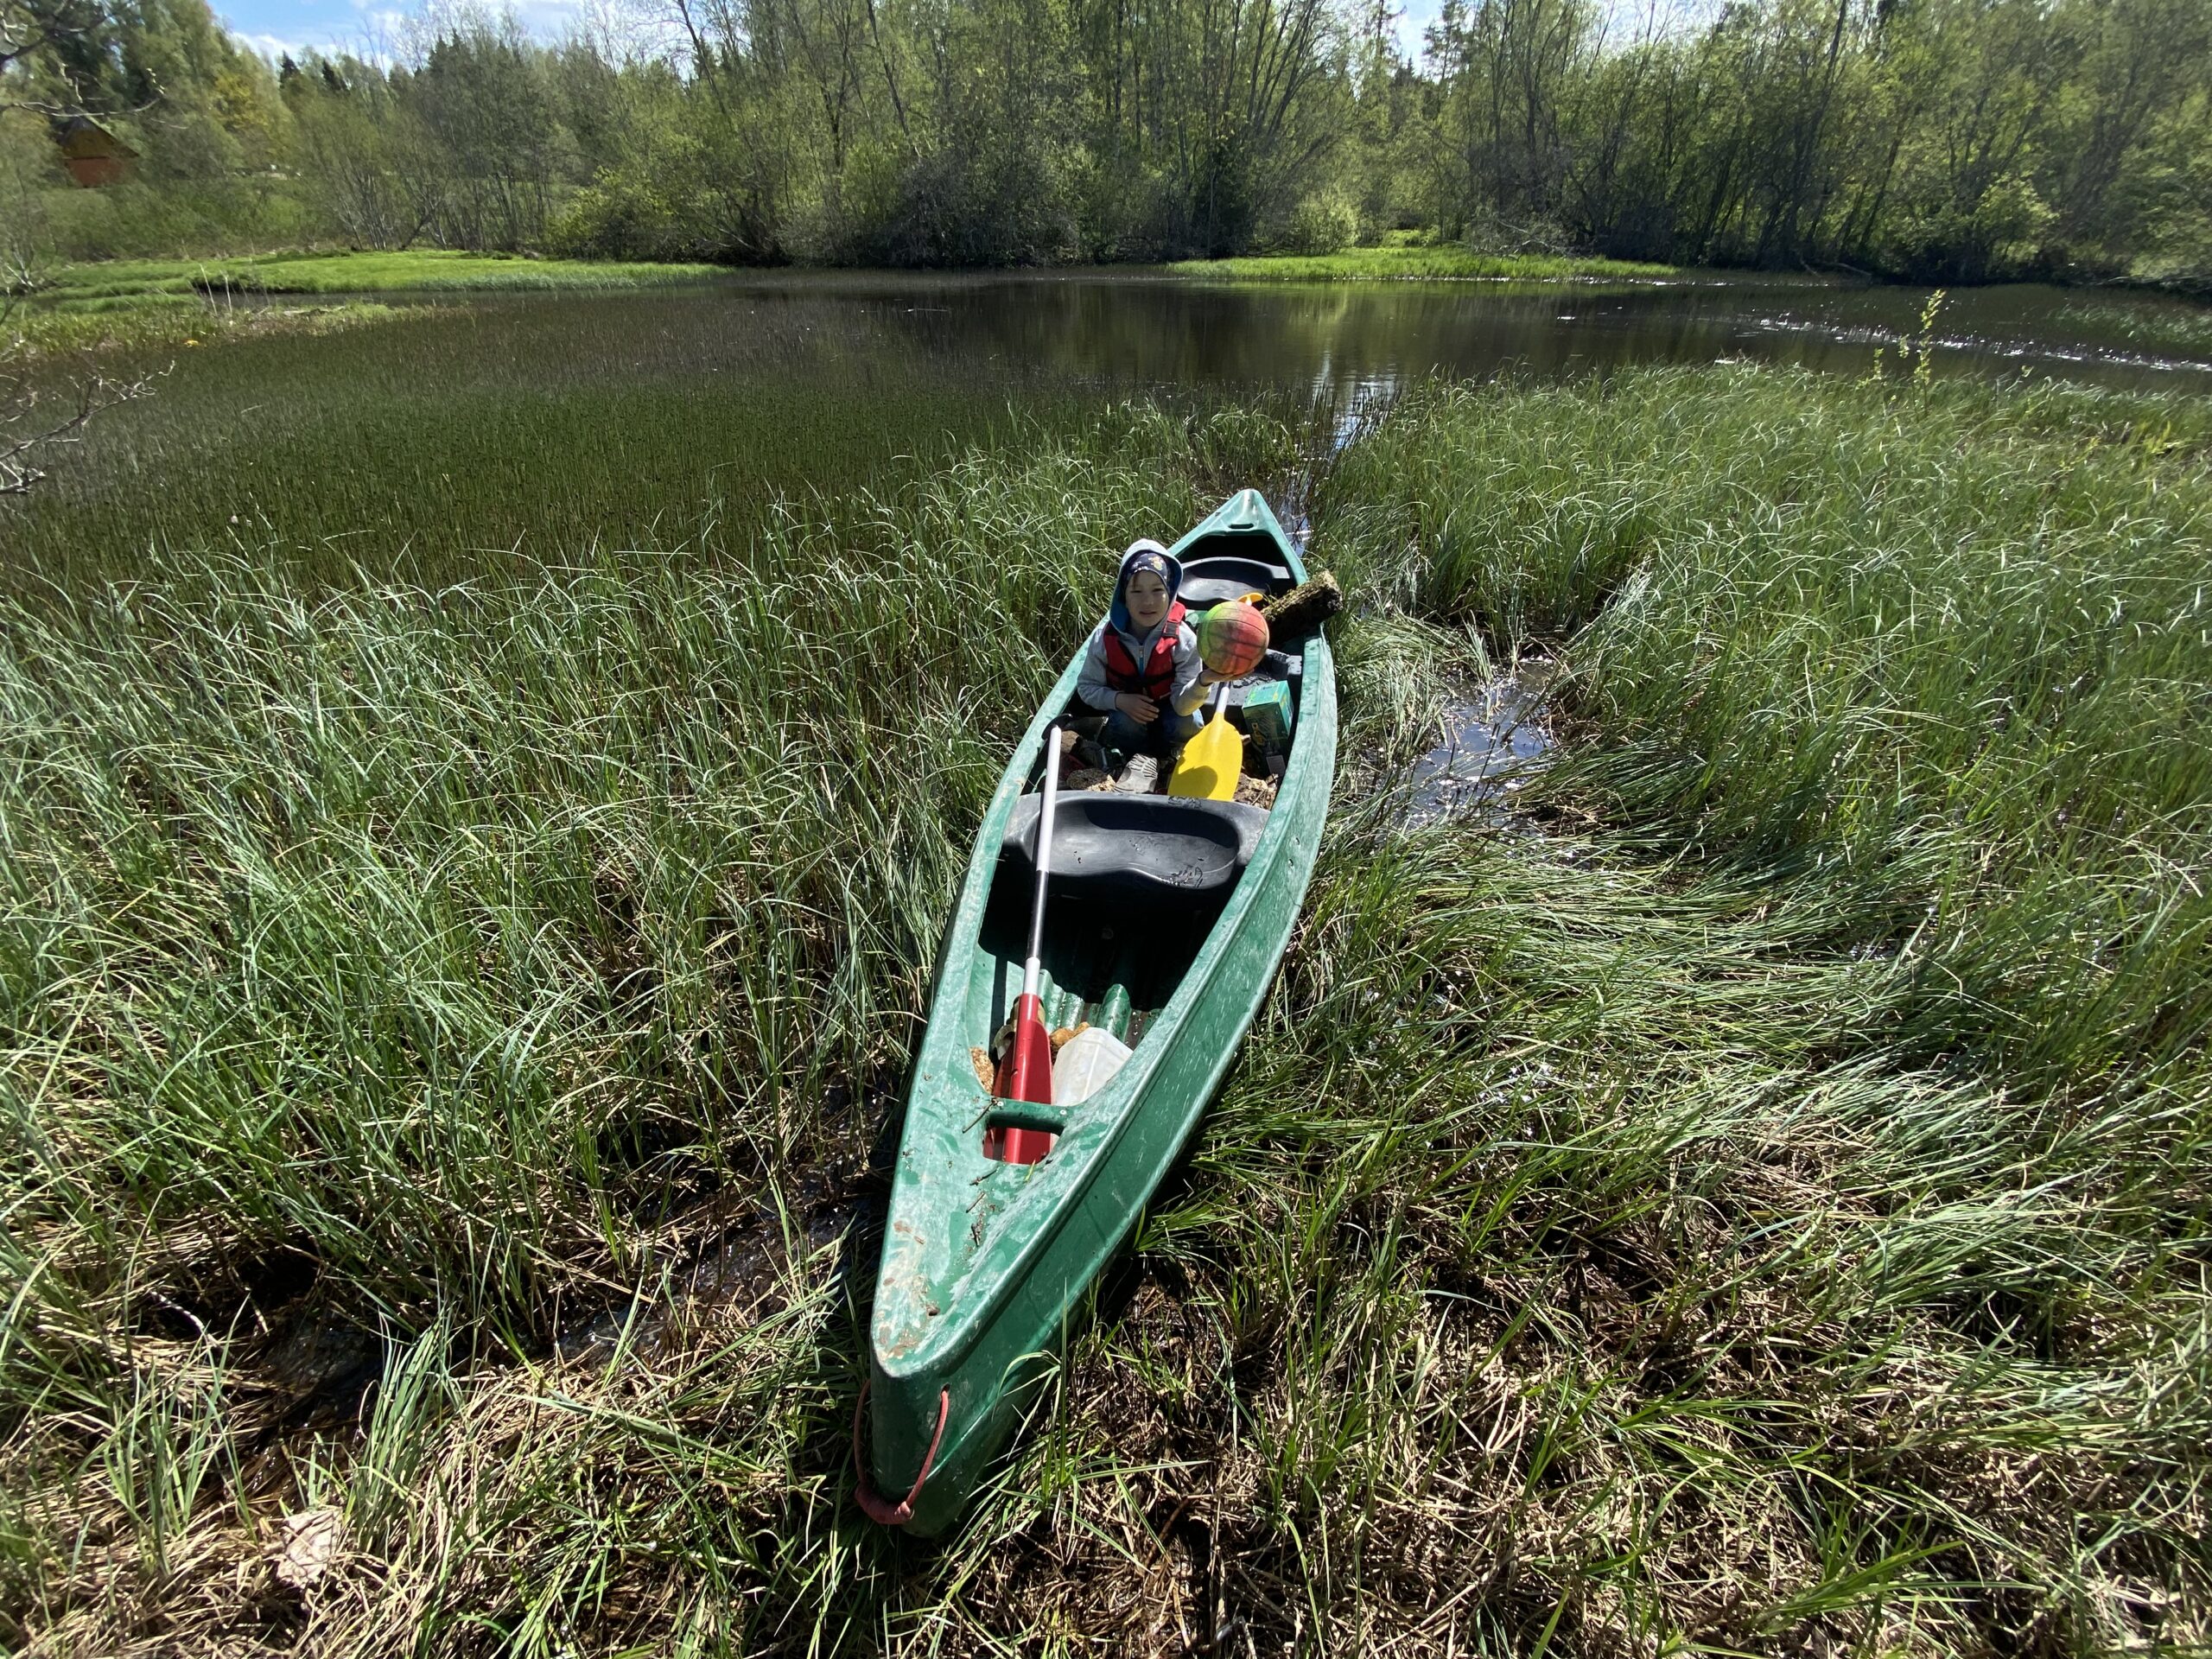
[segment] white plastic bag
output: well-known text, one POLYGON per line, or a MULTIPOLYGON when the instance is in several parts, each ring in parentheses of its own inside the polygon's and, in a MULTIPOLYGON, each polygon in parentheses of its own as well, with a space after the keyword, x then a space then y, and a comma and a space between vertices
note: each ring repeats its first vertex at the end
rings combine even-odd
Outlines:
POLYGON ((1130 1057, 1131 1050, 1103 1027, 1091 1027, 1080 1031, 1063 1046, 1052 1065, 1052 1096, 1054 1105, 1068 1106, 1083 1101, 1103 1088, 1130 1057))

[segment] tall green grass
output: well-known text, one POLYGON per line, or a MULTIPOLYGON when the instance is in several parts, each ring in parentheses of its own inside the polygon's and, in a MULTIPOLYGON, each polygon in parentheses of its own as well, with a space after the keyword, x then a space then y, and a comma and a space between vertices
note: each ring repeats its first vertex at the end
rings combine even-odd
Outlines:
MULTIPOLYGON (((10 611, 0 677, 8 760, 0 913, 0 1089, 16 1132, 7 1162, 6 1489, 26 1502, 0 1532, 17 1632, 67 1618, 87 1590, 105 1618, 175 1571, 167 1535, 194 1507, 171 1471, 179 1440, 232 1463, 283 1419, 269 1347, 303 1316, 394 1334, 393 1364, 432 1367, 429 1401, 459 1398, 446 1368, 529 1352, 659 1268, 674 1226, 697 1227, 697 1202, 863 1159, 902 1074, 939 928, 1004 749, 1088 624, 1131 525, 1170 536, 1206 505, 1195 475, 1248 476, 1288 466, 1285 429, 1231 413, 1198 428, 1147 414, 1099 453, 1054 447, 1020 464, 975 460, 894 498, 856 499, 835 524, 781 514, 741 538, 439 588, 362 583, 306 599, 276 558, 221 553, 175 559, 156 581, 116 584, 10 611), (162 1515, 156 1558, 125 1595, 69 1565, 85 1549, 140 1535, 162 1515), (228 1417, 207 1403, 245 1354, 264 1367, 228 1417), (126 1413, 153 1424, 144 1455, 118 1447, 126 1413)), ((372 1425, 372 1457, 333 1478, 390 1484, 372 1425)), ((447 1415, 426 1404, 389 1435, 443 1432, 447 1415)), ((347 1498, 404 1528, 418 1502, 347 1498)))
POLYGON ((1103 598, 1113 546, 1189 522, 1232 482, 1288 476, 1301 435, 1262 416, 1122 413, 1080 439, 1043 432, 877 496, 772 517, 683 554, 614 556, 449 587, 392 581, 305 598, 280 563, 215 554, 5 618, 0 1090, 9 1106, 0 1599, 11 1642, 41 1651, 955 1652, 2084 1652, 2202 1643, 2208 1599, 2205 966, 2201 721, 2212 648, 2193 601, 2212 499, 2196 411, 2150 399, 1862 387, 1783 373, 1715 370, 1424 393, 1357 441, 1318 495, 1314 550, 1359 596, 1342 626, 1344 778, 1300 935, 1219 1103, 1066 1354, 1053 1395, 957 1536, 925 1548, 874 1532, 851 1509, 846 1446, 874 1249, 836 1230, 887 1143, 944 912, 1006 744, 1103 598), (1389 779, 1427 742, 1444 684, 1520 652, 1557 658, 1562 755, 1512 818, 1403 832, 1389 779), (332 1515, 341 1542, 304 1591, 273 1573, 280 1515, 332 1515), (592 1357, 561 1359, 549 1338, 632 1294, 592 1357), (697 1259, 740 1263, 716 1294, 685 1295, 697 1259))
POLYGON ((1925 993, 1892 1039, 1929 1056, 1971 1051, 2037 1088, 2091 1085, 2113 1072, 2182 1061, 2199 1050, 2211 1011, 2202 976, 2212 910, 2193 880, 2212 844, 2212 708, 2208 708, 2204 562, 2212 522, 2200 485, 2212 421, 2193 400, 2126 400, 2052 385, 2031 394, 1951 390, 1938 397, 1778 378, 1642 374, 1600 396, 1531 391, 1510 398, 1447 392, 1406 409, 1334 481, 1353 544, 1376 549, 1376 572, 1427 612, 1465 619, 1515 646, 1573 641, 1571 713, 1604 735, 1561 772, 1588 801, 1700 859, 1761 872, 1821 871, 1853 893, 1866 948, 1892 953, 1925 993))

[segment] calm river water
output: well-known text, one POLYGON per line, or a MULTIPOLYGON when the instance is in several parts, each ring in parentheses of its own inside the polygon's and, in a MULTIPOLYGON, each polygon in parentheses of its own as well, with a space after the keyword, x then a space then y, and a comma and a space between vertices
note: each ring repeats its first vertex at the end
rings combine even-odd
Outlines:
MULTIPOLYGON (((1551 377, 1642 362, 1703 362, 1740 355, 1857 373, 1866 371, 1876 348, 1917 330, 1929 290, 1803 280, 1713 276, 1641 284, 1489 283, 1235 285, 1089 274, 940 278, 820 277, 739 286, 758 302, 812 305, 833 296, 935 348, 1142 386, 1289 385, 1340 400, 1390 388, 1426 372, 1477 377, 1510 368, 1551 377)), ((1949 292, 1933 328, 1943 370, 2015 377, 2025 369, 2131 388, 2212 391, 2212 309, 2168 298, 2018 284, 1949 292)))
MULTIPOLYGON (((1349 414, 1367 411, 1421 375, 1582 374, 1636 363, 1748 357, 1856 375, 1919 320, 1926 291, 1806 280, 1713 276, 1641 285, 1467 283, 1230 286, 1134 274, 893 275, 808 272, 760 276, 643 293, 451 296, 397 321, 331 334, 237 340, 175 355, 153 399, 104 415, 30 505, 0 518, 0 565, 17 575, 129 571, 163 543, 276 545, 372 569, 409 554, 462 563, 517 551, 565 557, 593 544, 675 544, 709 521, 749 516, 778 494, 841 489, 948 454, 959 444, 1022 419, 1058 420, 1134 393, 1205 398, 1269 388, 1349 414)), ((1938 372, 2069 377, 2117 387, 2212 394, 2212 310, 2152 296, 2013 285, 1954 293, 1934 326, 1938 372)))

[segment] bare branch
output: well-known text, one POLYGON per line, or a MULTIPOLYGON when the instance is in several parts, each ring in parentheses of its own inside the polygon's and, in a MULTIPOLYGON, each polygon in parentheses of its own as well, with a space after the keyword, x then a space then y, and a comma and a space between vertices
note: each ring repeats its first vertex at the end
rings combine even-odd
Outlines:
POLYGON ((22 297, 39 286, 35 274, 18 259, 0 264, 0 497, 25 494, 48 474, 38 459, 56 447, 79 442, 83 429, 101 411, 150 395, 160 372, 118 380, 95 370, 62 389, 43 386, 25 365, 26 342, 13 325, 22 297), (55 419, 48 411, 55 404, 67 411, 55 419))
POLYGON ((0 496, 25 494, 48 474, 38 460, 55 447, 77 443, 86 425, 103 410, 150 395, 156 375, 144 375, 130 380, 118 380, 96 372, 69 388, 73 401, 66 416, 48 426, 37 421, 43 399, 41 390, 26 373, 0 372, 0 496))
MULTIPOLYGON (((15 67, 74 31, 58 23, 41 22, 17 0, 0 0, 0 93, 4 93, 5 78, 15 67)), ((42 100, 0 95, 0 111, 24 109, 48 115, 65 115, 74 111, 47 104, 42 100)))

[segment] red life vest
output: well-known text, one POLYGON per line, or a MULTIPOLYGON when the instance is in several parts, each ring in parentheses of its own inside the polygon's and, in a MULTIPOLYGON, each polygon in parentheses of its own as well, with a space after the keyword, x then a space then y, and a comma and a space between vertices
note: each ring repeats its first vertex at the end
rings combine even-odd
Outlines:
POLYGON ((1104 631, 1103 646, 1106 682, 1116 692, 1133 693, 1164 701, 1173 690, 1174 677, 1174 651, 1186 613, 1180 601, 1172 604, 1143 668, 1140 669, 1121 632, 1109 623, 1104 631))

